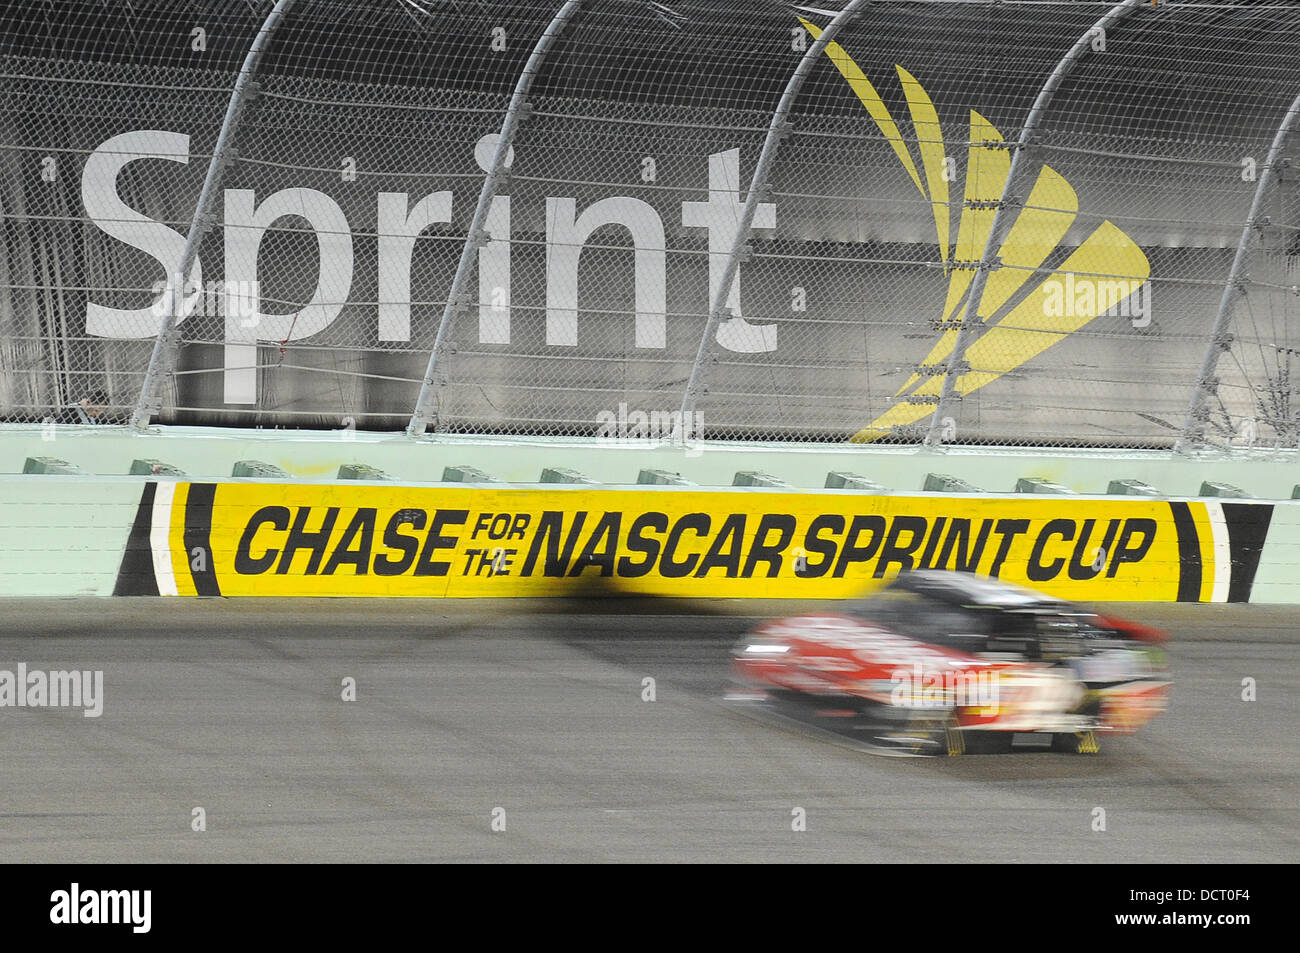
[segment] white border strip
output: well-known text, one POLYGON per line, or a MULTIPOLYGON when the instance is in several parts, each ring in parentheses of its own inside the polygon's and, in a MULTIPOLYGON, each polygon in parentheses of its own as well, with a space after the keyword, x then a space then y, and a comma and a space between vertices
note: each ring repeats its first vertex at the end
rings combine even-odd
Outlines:
POLYGON ((150 538, 150 543, 154 572, 160 596, 175 596, 179 594, 173 571, 169 539, 172 507, 176 484, 172 481, 159 481, 156 485, 156 492, 153 505, 150 538))
POLYGON ((1212 536, 1214 565, 1214 579, 1209 600, 1211 602, 1226 603, 1228 598, 1232 567, 1231 562, 1231 554, 1228 531, 1221 503, 1207 500, 1205 504, 1212 536))

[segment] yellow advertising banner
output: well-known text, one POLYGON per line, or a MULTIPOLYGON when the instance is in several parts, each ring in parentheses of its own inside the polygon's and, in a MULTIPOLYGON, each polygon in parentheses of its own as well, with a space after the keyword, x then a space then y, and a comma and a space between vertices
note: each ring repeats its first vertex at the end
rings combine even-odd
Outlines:
POLYGON ((148 564, 118 589, 144 591, 178 595, 496 597, 571 595, 599 581, 613 591, 674 597, 846 598, 911 568, 942 568, 992 576, 1068 599, 1087 601, 1228 601, 1235 573, 1252 575, 1272 507, 1262 504, 1050 496, 876 495, 844 492, 569 487, 389 486, 371 484, 149 483, 122 571, 148 564))

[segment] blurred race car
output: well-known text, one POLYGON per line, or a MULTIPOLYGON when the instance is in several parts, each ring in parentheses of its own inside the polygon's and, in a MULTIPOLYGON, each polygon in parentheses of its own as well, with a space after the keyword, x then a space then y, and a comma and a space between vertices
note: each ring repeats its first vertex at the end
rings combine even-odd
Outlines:
POLYGON ((907 755, 990 753, 1034 743, 1062 752, 1097 754, 1099 735, 1133 732, 1165 710, 1171 684, 1162 645, 1168 635, 1158 629, 1102 615, 1027 589, 966 573, 922 570, 901 573, 894 582, 869 597, 847 604, 839 614, 793 617, 764 624, 737 647, 732 665, 736 684, 727 697, 853 738, 880 752, 907 755))

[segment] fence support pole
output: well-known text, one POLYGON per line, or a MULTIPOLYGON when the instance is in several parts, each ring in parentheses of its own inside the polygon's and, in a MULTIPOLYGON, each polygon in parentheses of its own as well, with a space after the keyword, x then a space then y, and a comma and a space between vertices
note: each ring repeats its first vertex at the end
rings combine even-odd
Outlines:
POLYGON ((747 251, 757 207, 766 190, 768 177, 782 140, 792 131, 788 117, 793 105, 816 61, 844 26, 853 20, 872 0, 852 0, 832 20, 811 46, 804 52, 790 77, 774 112, 757 161, 733 244, 726 260, 724 274, 711 303, 705 327, 683 397, 681 407, 682 421, 688 420, 705 390, 705 366, 711 355, 714 336, 727 310, 727 301, 737 273, 742 254, 747 251))
POLYGON ((1238 298, 1246 294, 1246 272, 1254 246, 1254 236, 1268 224, 1260 215, 1263 204, 1272 185, 1285 142, 1300 117, 1300 95, 1296 96, 1278 127, 1257 185, 1227 279, 1197 381, 1194 383, 1182 432, 1175 444, 1175 451, 1181 453, 1203 445, 1209 414, 1206 406, 1211 395, 1217 393, 1218 378, 1214 375, 1220 355, 1231 348, 1232 336, 1228 332, 1238 298))
POLYGON ((188 232, 180 264, 176 272, 168 276, 165 297, 167 308, 130 421, 132 427, 143 430, 161 407, 161 388, 163 380, 173 372, 179 351, 180 333, 178 326, 184 309, 185 286, 202 240, 213 224, 211 206, 232 153, 230 143, 237 128, 262 56, 271 39, 296 0, 277 0, 250 46, 236 80, 188 232))
POLYGON ((464 287, 474 263, 475 252, 489 241, 484 224, 502 179, 517 127, 529 110, 526 97, 551 48, 581 5, 581 0, 567 0, 554 16, 538 40, 517 81, 503 120, 495 151, 481 190, 444 309, 415 406, 406 431, 407 436, 415 437, 438 425, 438 413, 431 408, 438 390, 437 374, 444 354, 448 334, 456 316, 465 310, 464 287))
POLYGON ((1080 37, 1053 70, 1040 90, 1030 110, 1017 142, 1011 146, 1012 156, 1007 176, 981 257, 968 290, 962 318, 936 407, 924 443, 931 446, 941 442, 942 421, 956 394, 956 386, 973 333, 982 326, 987 317, 978 314, 989 272, 995 267, 995 256, 1011 216, 1007 214, 1009 201, 1024 163, 1023 159, 1041 121, 1060 86, 1091 47, 1093 39, 1124 20, 1141 6, 1145 0, 1124 0, 1114 6, 1080 37))

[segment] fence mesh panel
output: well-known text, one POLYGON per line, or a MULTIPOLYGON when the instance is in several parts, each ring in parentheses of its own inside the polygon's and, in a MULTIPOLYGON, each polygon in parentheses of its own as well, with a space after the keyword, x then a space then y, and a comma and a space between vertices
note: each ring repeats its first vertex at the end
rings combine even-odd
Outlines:
MULTIPOLYGON (((723 323, 708 350, 695 434, 719 439, 920 442, 931 430, 946 442, 1166 447, 1181 433, 1239 239, 1273 138, 1300 86, 1300 10, 1289 4, 1142 3, 1094 35, 1111 2, 912 2, 868 3, 812 66, 771 169, 723 323), (1009 189, 1008 170, 1042 85, 1082 37, 1081 49, 1041 116, 1009 189), (985 264, 979 304, 967 298, 985 264), (954 394, 935 418, 946 377, 954 394)), ((156 419, 166 422, 401 429, 411 415, 512 90, 560 1, 296 0, 271 38, 233 138, 179 328, 182 343, 156 419)), ((655 434, 680 406, 773 112, 796 66, 843 3, 806 7, 773 0, 587 0, 542 61, 461 300, 454 302, 430 388, 433 430, 464 433, 655 434)), ((163 284, 177 266, 237 74, 273 6, 268 0, 37 1, 1 12, 0 213, 0 420, 124 421, 135 403, 166 306, 163 284)), ((1216 372, 1205 439, 1220 446, 1296 445, 1300 224, 1294 134, 1286 143, 1216 372)))
POLYGON ((153 303, 167 271, 144 247, 178 262, 194 204, 239 63, 260 23, 243 4, 217 6, 185 1, 134 5, 40 2, 7 5, 0 16, 3 56, 0 66, 0 203, 5 241, 0 259, 0 419, 123 422, 136 401, 162 315, 153 303), (126 162, 143 151, 160 158, 126 162))

